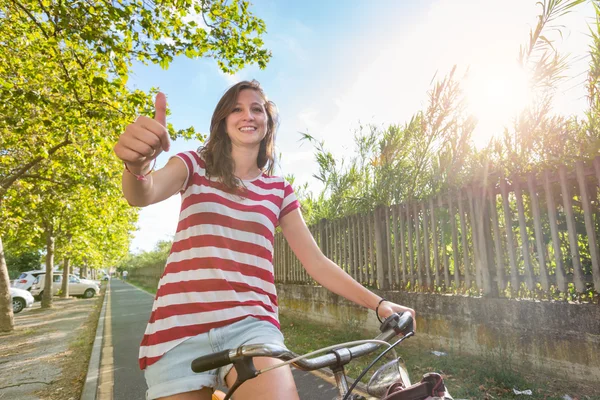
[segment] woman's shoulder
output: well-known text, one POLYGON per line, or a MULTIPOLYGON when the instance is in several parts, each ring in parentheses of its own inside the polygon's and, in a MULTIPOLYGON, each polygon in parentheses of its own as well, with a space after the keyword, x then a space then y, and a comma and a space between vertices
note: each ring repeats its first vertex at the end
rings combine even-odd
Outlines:
POLYGON ((189 161, 192 165, 196 166, 196 165, 200 167, 200 168, 204 168, 205 167, 205 163, 199 151, 195 150, 190 150, 186 151, 180 152, 174 155, 180 158, 182 158, 185 162, 189 161))

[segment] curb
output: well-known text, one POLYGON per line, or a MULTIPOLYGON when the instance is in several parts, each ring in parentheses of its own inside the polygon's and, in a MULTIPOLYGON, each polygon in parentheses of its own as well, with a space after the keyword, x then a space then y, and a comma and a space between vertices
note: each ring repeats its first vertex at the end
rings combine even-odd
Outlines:
POLYGON ((88 367, 88 370, 82 393, 80 400, 96 400, 97 389, 99 381, 99 374, 103 341, 104 327, 104 322, 108 297, 106 291, 110 290, 110 281, 109 281, 106 289, 101 312, 99 318, 97 329, 88 367))

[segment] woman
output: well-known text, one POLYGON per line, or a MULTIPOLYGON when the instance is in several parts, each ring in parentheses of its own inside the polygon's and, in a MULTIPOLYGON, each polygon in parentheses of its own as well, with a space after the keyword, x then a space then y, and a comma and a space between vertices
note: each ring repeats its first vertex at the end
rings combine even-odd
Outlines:
MULTIPOLYGON (((243 81, 230 88, 219 101, 212 116, 209 140, 199 152, 191 151, 177 154, 160 170, 152 171, 156 158, 170 146, 166 125, 166 99, 162 93, 157 94, 155 119, 142 116, 125 129, 113 151, 125 164, 122 183, 124 196, 132 206, 144 206, 162 201, 179 192, 183 195, 177 231, 164 273, 160 280, 151 316, 140 349, 140 362, 148 384, 147 399, 210 399, 214 388, 221 383, 231 386, 236 378, 236 371, 229 366, 204 374, 194 374, 190 369, 191 360, 202 355, 247 344, 270 343, 284 345, 279 327, 272 261, 274 230, 278 224, 290 246, 309 274, 324 287, 362 306, 376 310, 382 319, 395 312, 414 311, 406 307, 385 301, 355 281, 321 252, 304 222, 293 189, 284 179, 272 176, 277 112, 256 81, 243 81)), ((299 399, 290 368, 280 368, 247 382, 236 391, 237 399, 299 399)), ((263 357, 254 362, 261 370, 280 361, 263 357)))

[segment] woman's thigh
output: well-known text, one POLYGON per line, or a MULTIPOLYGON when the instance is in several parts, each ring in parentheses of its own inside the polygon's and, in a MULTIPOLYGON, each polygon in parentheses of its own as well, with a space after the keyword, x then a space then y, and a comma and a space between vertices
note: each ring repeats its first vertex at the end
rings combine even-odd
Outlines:
MULTIPOLYGON (((299 400, 296 386, 289 366, 284 366, 267 372, 245 382, 234 392, 233 399, 254 400, 279 400, 283 399, 290 400, 299 400)), ((277 359, 260 357, 254 359, 254 363, 257 370, 269 367, 282 362, 277 359)), ((228 387, 232 386, 237 378, 237 374, 234 367, 226 377, 226 383, 228 387)))
POLYGON ((209 388, 205 388, 203 389, 189 392, 181 393, 165 397, 162 397, 156 400, 212 400, 212 394, 213 390, 209 388))

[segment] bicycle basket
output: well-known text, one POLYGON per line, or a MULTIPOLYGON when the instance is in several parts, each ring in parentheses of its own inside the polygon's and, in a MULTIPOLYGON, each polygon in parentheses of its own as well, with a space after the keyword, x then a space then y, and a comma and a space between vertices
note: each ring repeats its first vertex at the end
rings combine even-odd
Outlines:
POLYGON ((406 387, 401 382, 397 382, 390 386, 386 395, 382 400, 454 400, 448 392, 440 375, 436 373, 429 373, 424 375, 422 379, 419 383, 406 387))

